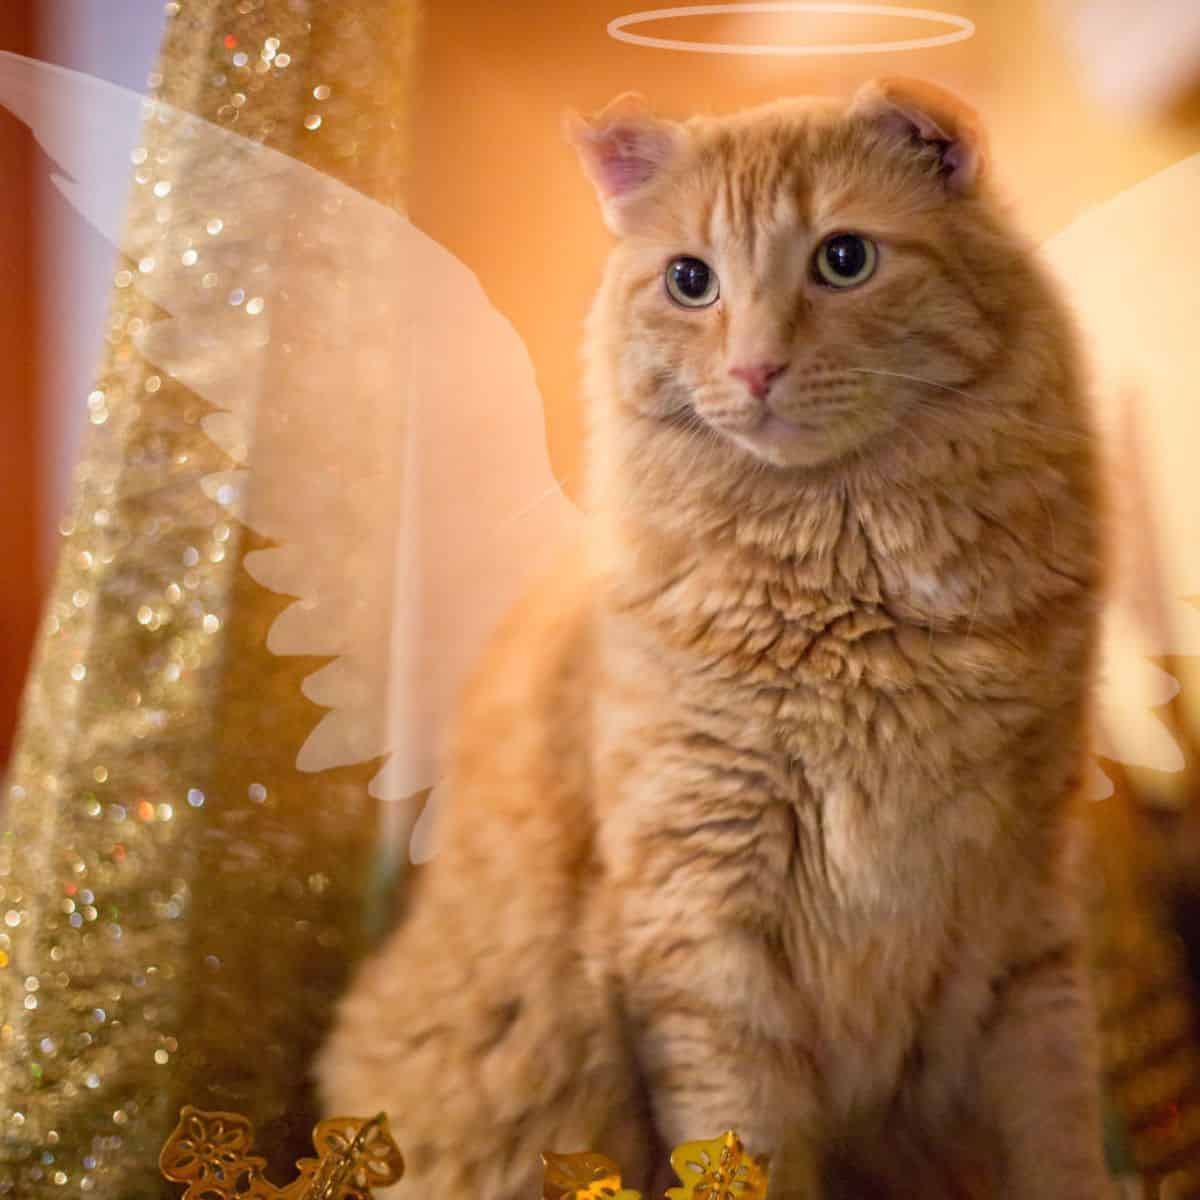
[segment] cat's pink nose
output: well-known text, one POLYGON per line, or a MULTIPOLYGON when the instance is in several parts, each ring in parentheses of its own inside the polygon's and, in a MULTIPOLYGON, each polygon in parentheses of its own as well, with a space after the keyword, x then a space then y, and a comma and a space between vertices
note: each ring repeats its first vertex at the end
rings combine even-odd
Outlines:
POLYGON ((755 398, 764 400, 773 382, 787 367, 788 363, 759 363, 750 365, 737 366, 730 369, 729 374, 745 383, 755 398))

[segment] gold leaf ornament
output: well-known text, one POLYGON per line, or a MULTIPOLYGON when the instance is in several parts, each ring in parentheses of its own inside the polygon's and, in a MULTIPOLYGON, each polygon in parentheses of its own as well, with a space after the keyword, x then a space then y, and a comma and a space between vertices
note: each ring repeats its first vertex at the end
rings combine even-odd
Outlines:
POLYGON ((620 1170, 615 1162, 602 1154, 588 1153, 559 1154, 545 1151, 542 1156, 544 1169, 543 1180, 543 1200, 642 1200, 640 1192, 622 1188, 620 1170))
MULTIPOLYGON (((251 1122, 239 1114, 204 1111, 189 1105, 182 1108, 177 1126, 161 1150, 160 1169, 166 1179, 187 1185, 182 1200, 371 1200, 374 1188, 390 1186, 402 1178, 405 1164, 382 1113, 369 1120, 335 1117, 320 1122, 312 1135, 317 1157, 300 1160, 296 1179, 279 1189, 262 1176, 265 1160, 253 1154, 254 1132, 251 1122)), ((682 1186, 667 1190, 667 1200, 766 1200, 768 1177, 766 1157, 748 1155, 738 1136, 730 1131, 718 1139, 685 1143, 674 1150, 669 1159, 682 1186)), ((643 1200, 640 1192, 623 1187, 619 1165, 605 1155, 589 1152, 569 1154, 543 1153, 543 1200, 643 1200)))
POLYGON ((403 1175, 404 1163, 382 1113, 371 1120, 337 1117, 320 1122, 312 1135, 317 1157, 300 1160, 298 1178, 280 1189, 261 1175, 266 1160, 251 1154, 255 1133, 249 1120, 238 1114, 204 1111, 187 1105, 181 1110, 179 1122, 160 1153, 160 1170, 166 1179, 187 1185, 182 1200, 370 1200, 373 1188, 394 1185, 403 1175))
POLYGON ((205 1112, 189 1105, 182 1109, 178 1125, 164 1146, 160 1156, 160 1168, 166 1179, 187 1184, 182 1200, 197 1200, 201 1197, 245 1195, 247 1186, 260 1176, 265 1160, 248 1153, 253 1146, 254 1132, 251 1123, 242 1115, 220 1112, 205 1112))
POLYGON ((399 1181, 404 1171, 403 1156, 390 1134, 385 1116, 381 1114, 369 1121, 339 1117, 320 1121, 312 1138, 320 1158, 300 1160, 301 1180, 308 1180, 307 1189, 299 1193, 307 1200, 370 1200, 373 1187, 384 1187, 399 1181))
POLYGON ((670 1162, 683 1186, 667 1190, 668 1200, 764 1200, 767 1194, 767 1165, 765 1157, 748 1155, 740 1139, 731 1131, 714 1140, 685 1143, 672 1152, 670 1162))

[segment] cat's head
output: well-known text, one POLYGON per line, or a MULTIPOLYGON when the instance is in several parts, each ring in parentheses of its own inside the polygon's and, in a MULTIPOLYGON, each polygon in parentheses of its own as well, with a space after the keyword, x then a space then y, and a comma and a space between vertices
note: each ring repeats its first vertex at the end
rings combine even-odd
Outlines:
POLYGON ((1013 238, 992 199, 983 135, 973 111, 939 88, 907 80, 881 80, 867 85, 847 104, 787 101, 729 116, 674 122, 651 115, 636 97, 623 97, 592 119, 568 118, 568 132, 598 193, 606 222, 618 239, 592 319, 589 353, 606 402, 696 442, 749 463, 804 469, 862 457, 937 416, 940 432, 1003 353, 1012 314, 1028 304, 1031 276, 1024 247, 1013 238))

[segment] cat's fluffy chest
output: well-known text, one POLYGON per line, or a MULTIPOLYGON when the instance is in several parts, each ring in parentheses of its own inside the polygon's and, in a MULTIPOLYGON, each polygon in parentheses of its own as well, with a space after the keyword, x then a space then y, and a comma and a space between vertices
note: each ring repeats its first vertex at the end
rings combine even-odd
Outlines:
MULTIPOLYGON (((813 923, 827 922, 832 910, 869 921, 910 911, 922 916, 941 901, 934 894, 966 853, 987 853, 999 831, 1014 782, 1003 758, 1012 729, 994 716, 987 696, 969 697, 969 687, 947 689, 943 668, 927 674, 902 655, 904 667, 870 668, 866 658, 880 660, 879 646, 866 654, 833 637, 813 651, 786 686, 758 685, 734 678, 723 680, 718 704, 705 671, 692 676, 628 644, 608 663, 607 682, 619 697, 609 706, 601 698, 594 728, 602 781, 598 790, 601 824, 614 826, 613 843, 674 846, 686 855, 711 853, 713 874, 744 877, 764 917, 782 907, 826 909, 813 923), (994 764, 985 786, 963 788, 963 779, 987 770, 994 764), (643 696, 639 705, 625 702, 635 690, 643 696)), ((1009 699, 1006 711, 1023 716, 1026 704, 1009 699)), ((869 613, 858 627, 876 625, 869 613)))
POLYGON ((942 810, 926 796, 910 806, 873 802, 853 782, 849 763, 842 783, 815 788, 785 759, 733 746, 726 765, 708 734, 685 734, 663 708, 664 726, 643 729, 657 741, 624 762, 599 829, 603 856, 622 904, 619 961, 641 976, 663 973, 665 989, 695 989, 725 1011, 731 1039, 744 1032, 780 1047, 776 1088, 801 1103, 814 1102, 812 1122, 855 1120, 885 1107, 932 1038, 939 1054, 960 1055, 955 1032, 970 1025, 941 1023, 944 1000, 978 1016, 987 998, 987 979, 963 977, 961 951, 963 877, 972 874, 979 903, 990 884, 974 870, 995 830, 979 821, 974 798, 964 796, 959 810, 942 810))
POLYGON ((736 553, 713 558, 658 579, 635 581, 620 589, 604 625, 609 679, 624 679, 619 688, 658 694, 659 708, 694 734, 751 754, 798 764, 810 785, 839 794, 850 771, 871 794, 887 782, 925 793, 951 785, 962 770, 1000 757, 1005 744, 1040 712, 1042 663, 1038 639, 1008 621, 999 630, 951 564, 938 573, 904 572, 899 590, 886 586, 878 575, 853 587, 822 568, 736 553), (886 766, 886 780, 871 775, 886 766))
POLYGON ((635 927, 631 957, 691 930, 708 951, 690 964, 698 987, 727 999, 731 1020, 748 1021, 756 1034, 796 1046, 813 1095, 824 1095, 829 1111, 853 1114, 885 1101, 932 1022, 939 990, 974 1012, 986 1001, 986 980, 946 976, 962 938, 964 892, 989 890, 991 858, 1015 787, 1004 749, 1035 708, 1020 684, 1020 655, 973 631, 933 631, 899 620, 878 600, 830 599, 763 578, 742 582, 695 573, 682 585, 659 593, 654 613, 609 618, 604 638, 604 682, 596 721, 601 847, 635 927), (704 610, 700 619, 676 617, 687 603, 704 610))

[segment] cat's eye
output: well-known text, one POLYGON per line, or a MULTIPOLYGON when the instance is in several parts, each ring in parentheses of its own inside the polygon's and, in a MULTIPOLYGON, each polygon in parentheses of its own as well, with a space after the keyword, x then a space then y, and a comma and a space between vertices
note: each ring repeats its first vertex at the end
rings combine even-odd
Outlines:
POLYGON ((668 294, 679 305, 690 308, 702 308, 712 305, 719 297, 719 283, 715 272, 703 261, 695 257, 685 256, 674 259, 667 267, 665 278, 668 294))
POLYGON ((863 283, 874 273, 877 261, 877 249, 873 241, 854 234, 842 233, 827 238, 818 248, 814 262, 816 275, 821 283, 837 288, 849 288, 863 283))

